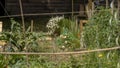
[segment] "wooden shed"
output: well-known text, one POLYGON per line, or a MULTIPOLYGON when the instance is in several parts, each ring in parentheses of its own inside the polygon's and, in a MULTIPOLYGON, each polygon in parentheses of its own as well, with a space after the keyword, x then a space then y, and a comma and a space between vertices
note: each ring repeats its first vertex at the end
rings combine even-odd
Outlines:
MULTIPOLYGON (((21 0, 22 2, 23 7, 23 11, 26 15, 27 12, 27 14, 32 13, 41 13, 52 12, 50 13, 55 12, 70 12, 74 11, 74 12, 78 11, 76 12, 81 11, 85 11, 85 6, 87 2, 88 4, 88 0, 21 0)), ((2 15, 7 12, 8 14, 12 15, 16 14, 20 14, 20 11, 19 0, 0 0, 0 11, 2 15)))
MULTIPOLYGON (((22 0, 23 10, 24 14, 39 13, 52 13, 57 12, 55 13, 60 12, 73 12, 71 11, 77 12, 81 10, 81 11, 85 11, 84 8, 85 8, 84 5, 85 4, 87 0, 22 0)), ((19 0, 5 0, 4 5, 5 9, 8 13, 9 15, 13 15, 20 14, 20 11, 19 0)), ((3 3, 2 0, 1 2, 3 3)), ((3 8, 2 10, 4 11, 3 8)))
MULTIPOLYGON (((76 12, 81 16, 87 15, 86 14, 85 10, 86 11, 89 11, 93 9, 92 6, 92 4, 103 5, 107 7, 111 1, 116 1, 117 4, 119 1, 120 0, 20 0, 22 1, 23 11, 24 14, 28 14, 43 13, 52 13, 67 12, 76 12), (90 8, 86 9, 86 6, 90 8)), ((15 15, 20 14, 20 9, 19 0, 0 0, 0 16, 4 15, 4 14, 8 15, 7 14, 11 15, 15 15)), ((88 12, 87 16, 89 14, 88 12)))

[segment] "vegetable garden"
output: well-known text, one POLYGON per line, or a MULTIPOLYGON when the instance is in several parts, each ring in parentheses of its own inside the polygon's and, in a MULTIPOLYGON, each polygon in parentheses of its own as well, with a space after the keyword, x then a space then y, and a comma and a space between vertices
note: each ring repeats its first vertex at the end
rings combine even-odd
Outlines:
POLYGON ((38 32, 33 30, 33 23, 34 25, 33 21, 30 26, 27 26, 23 27, 23 25, 21 25, 20 21, 16 21, 14 18, 8 19, 11 23, 11 25, 10 29, 5 31, 1 32, 0 37, 0 51, 1 49, 0 56, 0 67, 3 68, 120 68, 120 25, 119 14, 117 10, 111 11, 111 9, 98 7, 99 10, 94 11, 94 13, 91 18, 89 18, 87 22, 84 26, 82 32, 80 29, 80 22, 79 24, 75 17, 58 16, 53 17, 49 19, 44 28, 47 29, 43 32, 38 32))

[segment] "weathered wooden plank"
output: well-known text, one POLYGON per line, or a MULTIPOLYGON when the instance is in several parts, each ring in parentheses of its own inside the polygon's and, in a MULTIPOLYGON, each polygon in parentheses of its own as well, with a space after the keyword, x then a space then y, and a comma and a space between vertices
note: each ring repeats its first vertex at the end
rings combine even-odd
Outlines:
MULTIPOLYGON (((72 5, 71 4, 71 0, 22 0, 23 2, 23 7, 24 13, 28 13, 26 12, 30 13, 34 12, 38 13, 45 12, 64 12, 71 11, 72 5)), ((16 0, 6 0, 6 7, 9 13, 11 14, 15 14, 19 13, 20 9, 19 11, 19 2, 16 0)), ((79 9, 80 5, 79 7, 80 2, 83 2, 80 0, 75 0, 74 3, 76 4, 73 5, 74 9, 72 10, 77 11, 79 11, 80 7, 79 9)))

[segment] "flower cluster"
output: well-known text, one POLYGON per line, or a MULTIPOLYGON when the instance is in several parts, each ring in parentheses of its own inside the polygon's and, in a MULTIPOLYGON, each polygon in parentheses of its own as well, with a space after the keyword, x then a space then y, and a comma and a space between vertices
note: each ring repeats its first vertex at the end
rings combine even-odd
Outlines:
POLYGON ((49 20, 46 26, 48 28, 48 32, 50 35, 54 33, 56 29, 60 28, 59 27, 58 22, 61 22, 59 21, 65 18, 62 16, 56 16, 58 17, 54 17, 49 20))
POLYGON ((64 39, 68 37, 64 35, 59 35, 61 36, 59 37, 64 39))
POLYGON ((67 44, 69 42, 65 39, 67 39, 67 36, 65 35, 60 35, 60 38, 63 39, 64 39, 64 43, 67 44))

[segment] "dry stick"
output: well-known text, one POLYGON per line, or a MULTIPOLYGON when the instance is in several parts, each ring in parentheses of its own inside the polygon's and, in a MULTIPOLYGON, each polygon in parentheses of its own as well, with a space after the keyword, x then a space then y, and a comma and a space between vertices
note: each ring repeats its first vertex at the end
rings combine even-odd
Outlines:
MULTIPOLYGON (((27 64, 27 68, 29 68, 29 54, 26 54, 26 58, 27 64)), ((28 44, 26 47, 26 52, 28 52, 28 44)))
POLYGON ((73 18, 74 10, 74 1, 72 0, 72 16, 73 18))
POLYGON ((20 8, 21 15, 22 21, 23 31, 23 35, 25 32, 25 26, 24 17, 22 5, 22 1, 20 0, 19 0, 20 8))
POLYGON ((118 0, 118 16, 120 16, 120 12, 119 14, 120 8, 120 0, 118 0))
POLYGON ((111 5, 111 11, 113 15, 114 9, 114 4, 115 6, 114 2, 116 1, 112 0, 111 5))
MULTIPOLYGON (((74 13, 72 14, 77 13, 84 12, 86 11, 77 11, 75 12, 63 12, 51 13, 34 13, 28 14, 24 14, 24 16, 37 16, 50 15, 54 15, 58 14, 61 15, 66 14, 70 14, 74 13)), ((16 15, 9 15, 10 18, 11 17, 18 17, 22 16, 18 14, 16 15)), ((3 18, 8 17, 8 16, 0 16, 0 18, 3 18)))
POLYGON ((108 0, 106 0, 106 8, 108 8, 108 0))
POLYGON ((33 32, 33 20, 31 20, 31 32, 33 32))
MULTIPOLYGON (((23 15, 22 1, 21 0, 19 0, 19 4, 20 4, 21 19, 22 18, 23 35, 25 39, 25 22, 24 22, 24 15, 23 15)), ((30 60, 28 58, 29 58, 27 54, 26 55, 27 58, 26 58, 26 61, 27 61, 27 68, 29 68, 29 62, 28 61, 30 60)), ((26 53, 28 51, 28 47, 26 46, 27 49, 26 49, 26 53)), ((26 45, 26 44, 25 44, 26 45)))
POLYGON ((120 49, 120 47, 114 47, 110 48, 106 48, 102 49, 88 50, 84 51, 70 52, 66 52, 52 53, 39 53, 27 52, 29 53, 21 52, 0 52, 0 54, 5 54, 18 55, 69 55, 80 54, 84 54, 89 53, 98 52, 107 51, 120 49))

